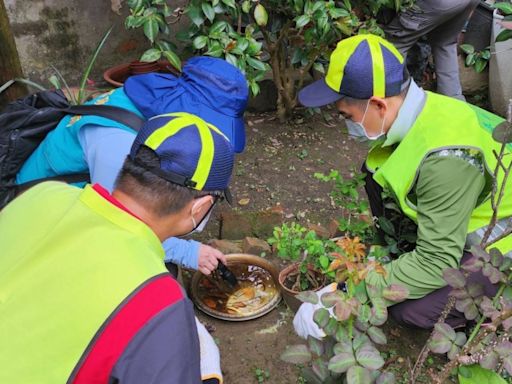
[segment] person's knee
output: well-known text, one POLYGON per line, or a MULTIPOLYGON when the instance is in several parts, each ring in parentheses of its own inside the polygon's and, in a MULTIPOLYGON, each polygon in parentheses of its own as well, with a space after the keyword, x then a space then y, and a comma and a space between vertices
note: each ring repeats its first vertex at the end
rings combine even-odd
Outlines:
POLYGON ((429 310, 415 304, 414 300, 408 300, 404 302, 393 306, 388 308, 388 312, 391 316, 398 324, 409 327, 413 327, 425 329, 429 329, 433 328, 437 319, 433 319, 427 312, 429 310))

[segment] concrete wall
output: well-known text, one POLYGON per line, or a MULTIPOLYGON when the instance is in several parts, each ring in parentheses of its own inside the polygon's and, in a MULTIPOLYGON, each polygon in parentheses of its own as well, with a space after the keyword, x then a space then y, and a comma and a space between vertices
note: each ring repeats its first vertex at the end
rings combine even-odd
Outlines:
MULTIPOLYGON (((137 59, 149 47, 149 43, 143 35, 142 30, 133 30, 127 31, 124 27, 124 20, 128 12, 128 7, 123 2, 120 16, 112 11, 110 0, 4 0, 11 24, 25 77, 48 85, 47 79, 51 73, 51 64, 58 69, 69 83, 76 84, 80 78, 94 50, 104 34, 112 24, 114 28, 96 63, 92 78, 100 81, 104 70, 110 66, 137 59)), ((171 5, 176 6, 175 0, 171 5)))

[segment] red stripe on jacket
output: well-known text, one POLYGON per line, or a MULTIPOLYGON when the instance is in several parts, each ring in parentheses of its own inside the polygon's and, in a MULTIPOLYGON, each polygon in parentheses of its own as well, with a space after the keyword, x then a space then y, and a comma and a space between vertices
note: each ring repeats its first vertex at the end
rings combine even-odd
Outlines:
POLYGON ((150 320, 164 309, 184 298, 183 294, 179 285, 172 277, 166 274, 150 281, 123 305, 108 322, 102 326, 101 334, 96 335, 94 342, 88 348, 87 354, 74 378, 70 383, 81 384, 107 383, 115 365, 129 343, 139 330, 145 326, 150 320))

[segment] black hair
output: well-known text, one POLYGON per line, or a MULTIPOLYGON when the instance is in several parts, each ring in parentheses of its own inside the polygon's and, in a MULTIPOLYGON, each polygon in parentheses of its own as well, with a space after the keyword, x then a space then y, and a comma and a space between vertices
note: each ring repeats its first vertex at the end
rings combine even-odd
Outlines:
POLYGON ((178 212, 186 206, 192 199, 207 195, 204 191, 200 191, 192 189, 172 183, 164 179, 149 171, 148 168, 159 167, 160 163, 158 155, 151 149, 145 146, 141 146, 133 160, 128 156, 125 161, 115 183, 116 188, 135 199, 149 211, 158 217, 161 217, 178 212))

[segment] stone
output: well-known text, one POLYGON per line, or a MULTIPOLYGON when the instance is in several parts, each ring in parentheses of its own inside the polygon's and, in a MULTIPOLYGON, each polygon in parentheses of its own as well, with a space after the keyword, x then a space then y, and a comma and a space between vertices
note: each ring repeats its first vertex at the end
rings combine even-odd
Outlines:
POLYGON ((313 224, 311 223, 307 225, 308 230, 311 230, 315 232, 319 238, 325 239, 329 239, 331 237, 330 235, 330 231, 326 228, 323 226, 319 224, 313 224))
POLYGON ((223 211, 220 216, 221 218, 221 228, 220 239, 240 240, 246 237, 256 237, 264 239, 271 237, 275 226, 281 226, 283 222, 283 216, 282 209, 274 208, 263 211, 245 211, 241 212, 233 211, 223 211))
POLYGON ((244 253, 260 256, 263 252, 267 254, 271 253, 271 248, 267 242, 258 238, 252 237, 246 237, 242 242, 242 249, 244 253))
POLYGON ((242 248, 240 243, 232 241, 216 239, 215 239, 208 241, 208 245, 209 245, 225 254, 231 254, 242 253, 242 248))
POLYGON ((339 229, 339 223, 337 220, 333 219, 332 218, 328 225, 329 237, 330 238, 332 238, 342 236, 343 234, 339 229))

